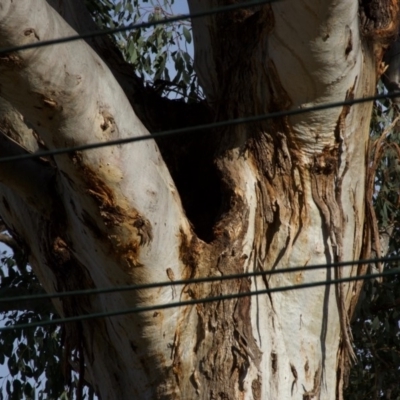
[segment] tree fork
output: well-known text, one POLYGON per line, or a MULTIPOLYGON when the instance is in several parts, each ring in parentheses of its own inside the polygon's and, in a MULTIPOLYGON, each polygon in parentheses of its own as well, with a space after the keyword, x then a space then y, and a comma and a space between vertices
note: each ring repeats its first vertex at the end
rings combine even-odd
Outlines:
MULTIPOLYGON (((220 276, 237 272, 288 268, 287 274, 198 285, 98 296, 82 304, 54 302, 61 314, 117 310, 135 306, 160 304, 178 299, 199 298, 334 278, 333 270, 291 272, 289 267, 360 258, 369 229, 364 210, 370 103, 342 109, 332 109, 257 124, 237 126, 214 133, 202 144, 209 153, 199 163, 213 173, 213 183, 206 187, 217 199, 198 211, 195 196, 181 202, 185 191, 179 168, 168 170, 174 163, 173 148, 166 146, 162 158, 155 143, 148 142, 56 157, 56 203, 63 212, 58 224, 27 206, 18 190, 1 185, 0 213, 9 227, 24 239, 31 249, 30 260, 47 292, 56 288, 103 287, 205 276, 220 276), (211 217, 200 229, 201 216, 209 207, 211 217), (195 204, 185 216, 184 206, 195 204), (66 275, 57 276, 57 265, 66 275)), ((334 288, 326 287, 231 300, 82 323, 86 376, 102 398, 217 399, 311 398, 340 399, 348 361, 339 335, 348 332, 344 315, 354 306, 360 285, 349 284, 341 286, 339 309, 334 288)), ((395 33, 398 9, 393 5, 385 30, 367 38, 360 27, 357 4, 344 1, 326 4, 310 0, 303 2, 285 2, 193 21, 197 73, 207 96, 208 107, 200 106, 206 117, 221 120, 307 106, 374 94, 381 58, 389 37, 395 33)), ((50 148, 148 133, 143 124, 157 128, 166 123, 140 95, 142 88, 135 77, 129 103, 119 85, 130 80, 115 63, 109 63, 117 79, 85 43, 79 42, 7 55, 0 60, 1 93, 34 127, 41 140, 50 148)), ((42 0, 5 3, 0 10, 0 44, 11 45, 73 33, 60 16, 42 0)), ((86 23, 81 2, 71 1, 62 12, 78 30, 86 23)), ((191 11, 223 5, 223 1, 189 0, 191 11)), ((184 143, 182 153, 195 152, 198 143, 184 143)), ((111 43, 102 42, 113 55, 116 51, 111 43)), ((342 272, 346 275, 357 273, 357 267, 342 272)))

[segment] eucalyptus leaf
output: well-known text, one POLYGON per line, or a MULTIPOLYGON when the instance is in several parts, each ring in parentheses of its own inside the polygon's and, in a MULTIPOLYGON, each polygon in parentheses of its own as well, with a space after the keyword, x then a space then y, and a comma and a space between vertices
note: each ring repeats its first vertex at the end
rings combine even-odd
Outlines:
POLYGON ((188 43, 191 43, 192 39, 192 37, 190 31, 184 26, 183 25, 182 30, 183 34, 185 38, 188 43))

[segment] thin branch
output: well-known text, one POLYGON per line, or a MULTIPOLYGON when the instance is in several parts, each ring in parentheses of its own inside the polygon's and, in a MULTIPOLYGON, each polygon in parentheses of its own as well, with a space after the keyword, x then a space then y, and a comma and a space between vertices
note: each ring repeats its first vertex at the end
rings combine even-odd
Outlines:
POLYGON ((12 249, 14 253, 21 250, 20 246, 17 243, 10 235, 3 233, 4 231, 1 233, 0 234, 0 242, 1 242, 12 249))

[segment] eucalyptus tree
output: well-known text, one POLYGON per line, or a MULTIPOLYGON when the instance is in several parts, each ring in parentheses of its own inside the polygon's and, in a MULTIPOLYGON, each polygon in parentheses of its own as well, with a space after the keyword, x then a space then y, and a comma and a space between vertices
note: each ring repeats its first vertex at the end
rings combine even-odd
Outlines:
MULTIPOLYGON (((0 215, 10 233, 24 251, 45 292, 52 292, 172 281, 168 287, 53 300, 55 311, 64 317, 208 298, 364 274, 368 266, 307 270, 306 266, 369 258, 373 244, 378 255, 382 252, 371 196, 375 184, 368 158, 372 104, 367 102, 268 120, 222 127, 192 135, 142 141, 3 164, 0 173, 0 215), (284 269, 284 274, 174 286, 175 280, 284 269), (289 271, 293 266, 305 266, 303 271, 289 271)), ((160 47, 179 39, 174 31, 159 29, 145 39, 139 32, 111 39, 107 36, 4 53, 0 57, 2 156, 8 156, 142 136, 171 129, 280 111, 298 109, 374 95, 378 79, 385 71, 384 52, 397 35, 399 17, 397 1, 311 1, 276 1, 192 20, 192 27, 180 26, 183 37, 194 42, 194 71, 187 51, 172 53, 178 72, 172 82, 166 70, 167 60, 160 47), (162 96, 173 90, 188 101, 162 96), (146 81, 150 75, 156 79, 151 86, 146 81)), ((354 282, 201 303, 65 325, 63 336, 66 358, 102 399, 232 399, 341 398, 350 365, 356 359, 349 325, 363 284, 354 282)), ((28 44, 98 29, 93 19, 106 26, 124 17, 137 19, 129 2, 88 2, 87 8, 82 1, 6 0, 0 5, 0 44, 3 48, 28 44)), ((193 14, 232 3, 221 0, 188 0, 190 10, 193 14)), ((150 19, 158 20, 167 16, 162 4, 152 8, 150 19)))

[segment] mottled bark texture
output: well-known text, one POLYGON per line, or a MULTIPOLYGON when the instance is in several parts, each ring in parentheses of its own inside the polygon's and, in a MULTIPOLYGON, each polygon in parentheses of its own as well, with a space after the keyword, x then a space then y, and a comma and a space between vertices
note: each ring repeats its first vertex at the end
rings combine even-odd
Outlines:
MULTIPOLYGON (((69 154, 5 168, 0 174, 0 214, 10 231, 30 252, 30 261, 47 292, 174 280, 255 271, 287 269, 287 273, 265 277, 119 293, 53 302, 62 317, 123 309, 319 281, 363 273, 363 268, 331 268, 290 273, 290 267, 357 259, 368 253, 372 239, 371 219, 366 217, 367 156, 371 103, 366 103, 221 129, 208 134, 155 143, 150 141, 69 154)), ((196 70, 207 97, 207 104, 191 106, 160 99, 146 89, 106 38, 16 52, 0 56, 0 94, 4 102, 0 117, 2 153, 14 154, 147 134, 161 129, 300 108, 374 94, 384 52, 397 31, 399 5, 395 1, 364 2, 304 0, 280 2, 193 20, 196 70)), ((340 398, 352 351, 348 320, 359 295, 359 283, 283 292, 92 321, 67 326, 66 345, 70 350, 84 346, 85 376, 103 399, 331 399, 340 398)), ((54 10, 43 0, 6 1, 0 7, 0 46, 10 46, 63 36, 94 27, 81 1, 49 1, 54 10)), ((235 2, 218 0, 189 0, 192 12, 235 2)))

